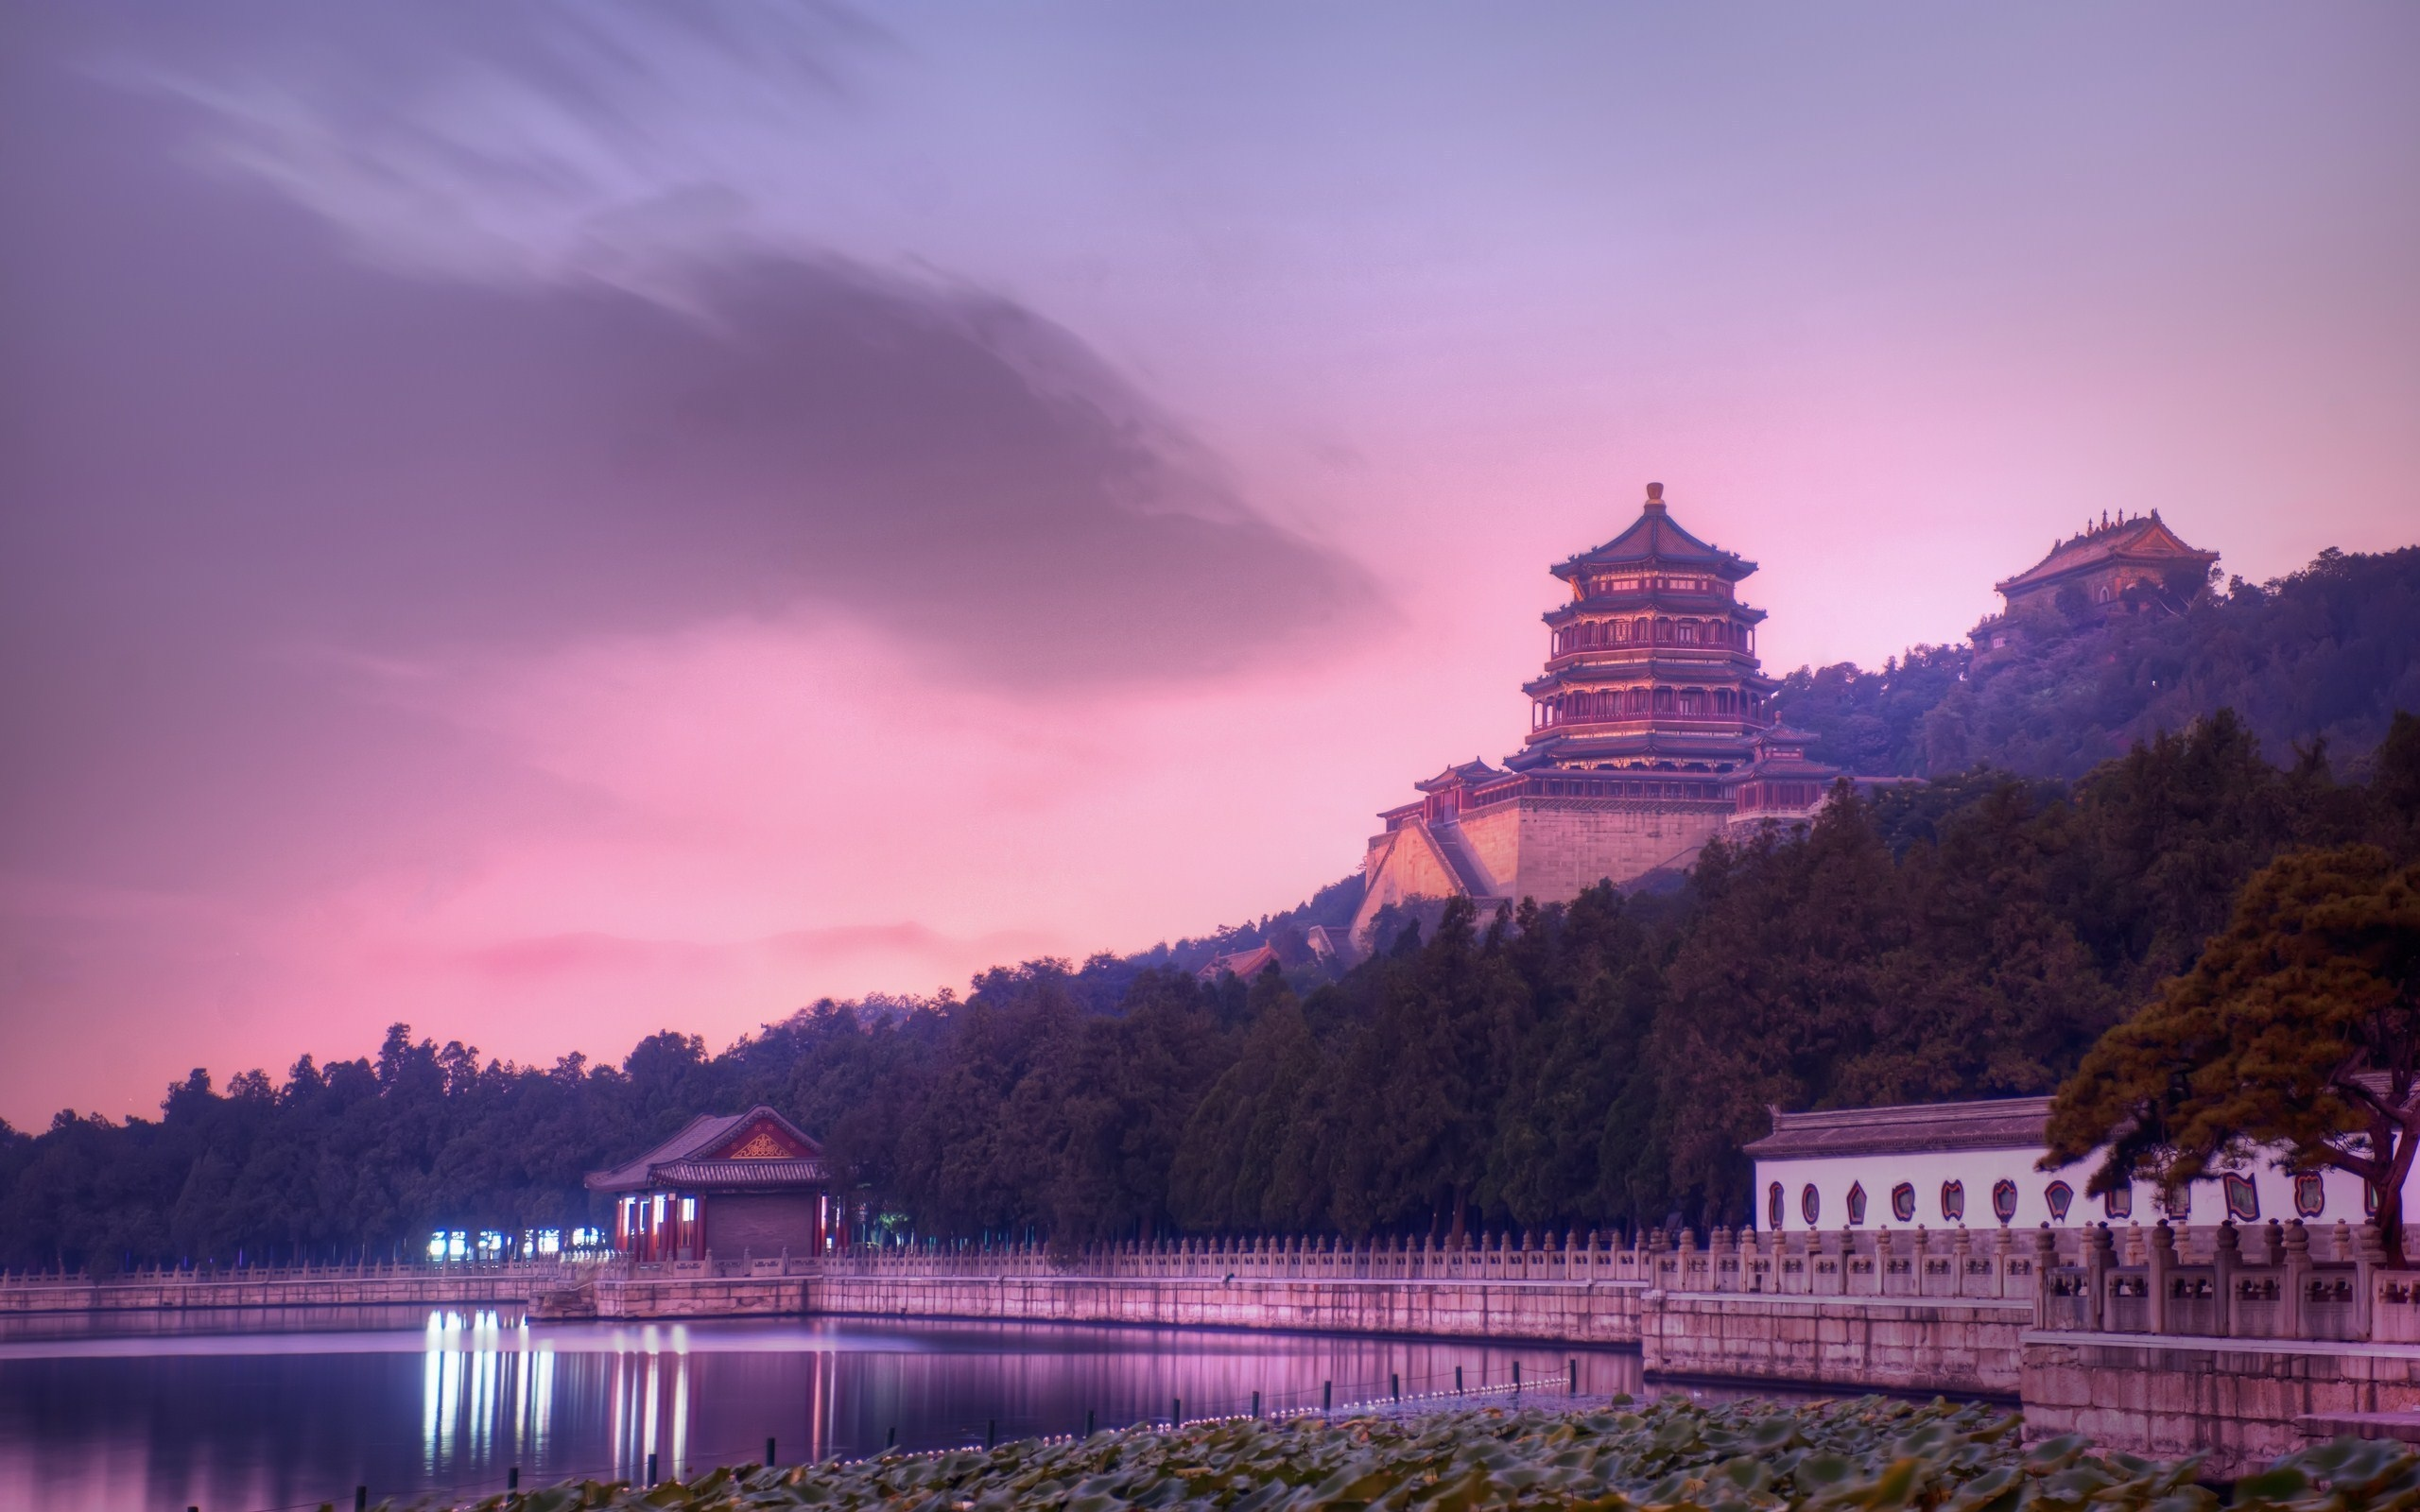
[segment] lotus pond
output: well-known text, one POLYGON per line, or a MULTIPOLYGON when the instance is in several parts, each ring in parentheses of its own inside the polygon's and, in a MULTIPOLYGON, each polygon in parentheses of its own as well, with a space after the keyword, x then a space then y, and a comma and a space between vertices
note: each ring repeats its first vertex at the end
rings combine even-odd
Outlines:
MULTIPOLYGON (((596 1508, 684 1512, 806 1507, 849 1512, 1115 1512, 1131 1507, 1211 1512, 1473 1512, 1477 1509, 1703 1509, 1711 1512, 1799 1508, 1986 1512, 2204 1512, 2221 1500, 2196 1481, 2197 1462, 2159 1463, 2092 1452, 2077 1438, 2023 1446, 2017 1418, 1996 1407, 1875 1400, 1791 1406, 1761 1400, 1708 1404, 1676 1397, 1641 1406, 1623 1400, 1591 1410, 1475 1408, 1396 1417, 1221 1421, 1172 1429, 1131 1429, 1081 1437, 785 1469, 744 1467, 649 1487, 595 1480, 458 1505, 480 1512, 562 1512, 596 1508)), ((2344 1441, 2303 1453, 2235 1485, 2229 1506, 2311 1512, 2420 1507, 2420 1456, 2399 1445, 2344 1441)))

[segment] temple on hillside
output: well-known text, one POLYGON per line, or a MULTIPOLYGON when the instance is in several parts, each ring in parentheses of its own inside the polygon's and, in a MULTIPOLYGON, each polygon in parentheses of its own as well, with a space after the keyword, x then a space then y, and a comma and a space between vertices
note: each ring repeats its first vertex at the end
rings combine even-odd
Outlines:
POLYGON ((2179 612, 2208 579, 2220 554, 2189 546, 2153 510, 2146 516, 2105 515, 2070 538, 2053 543, 2049 553, 2031 569, 1994 585, 2005 602, 2005 613, 1985 619, 1971 634, 1979 650, 1988 651, 2004 645, 2013 622, 2025 615, 2059 613, 2070 619, 2103 618, 2118 614, 2179 612))
POLYGON ((1602 880, 1625 885, 1651 872, 1685 866, 1710 837, 1731 826, 1810 816, 1841 771, 1807 758, 1808 735, 1775 726, 1768 706, 1775 683, 1761 673, 1754 644, 1764 612, 1739 600, 1737 589, 1757 564, 1696 538, 1669 515, 1660 484, 1651 484, 1638 519, 1611 541, 1550 568, 1570 596, 1545 614, 1549 650, 1542 675, 1523 686, 1531 700, 1530 728, 1520 749, 1497 767, 1476 758, 1415 784, 1420 799, 1387 812, 1364 856, 1365 892, 1353 935, 1363 945, 1380 909, 1417 901, 1467 896, 1481 903, 1567 901, 1602 880))
POLYGON ((584 1183, 590 1191, 617 1194, 613 1247, 643 1264, 820 1254, 832 1226, 827 1176, 821 1145, 776 1111, 761 1105, 735 1115, 700 1115, 668 1140, 620 1166, 588 1174, 584 1183))

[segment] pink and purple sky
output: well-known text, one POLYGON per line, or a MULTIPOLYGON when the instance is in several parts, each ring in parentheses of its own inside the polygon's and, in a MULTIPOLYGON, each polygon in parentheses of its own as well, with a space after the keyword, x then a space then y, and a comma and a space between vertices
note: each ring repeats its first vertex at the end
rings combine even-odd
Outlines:
POLYGON ((678 1026, 719 1043, 826 993, 927 992, 1017 957, 1133 949, 1288 905, 1356 867, 1374 813, 1444 764, 1516 745, 1557 558, 1613 535, 1658 478, 1684 524, 1754 558, 1772 671, 1953 639, 1996 604, 1988 587, 2100 510, 2154 508, 2248 578, 2420 536, 2420 13, 2411 6, 1666 7, 476 4, 47 4, 0 14, 0 1117, 39 1128, 58 1108, 148 1112, 172 1076, 368 1052, 389 1020, 527 1061, 678 1026))

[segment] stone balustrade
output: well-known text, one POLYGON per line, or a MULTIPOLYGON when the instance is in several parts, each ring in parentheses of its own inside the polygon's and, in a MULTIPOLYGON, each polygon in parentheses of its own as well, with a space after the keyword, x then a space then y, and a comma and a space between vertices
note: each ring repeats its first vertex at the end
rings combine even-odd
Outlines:
POLYGON ((2072 1250, 2063 1249, 2047 1231, 2034 1238, 2044 1280, 2035 1326, 2048 1331, 2195 1337, 2420 1344, 2420 1271, 2387 1267, 2383 1237, 2374 1225, 2338 1224, 2317 1230, 2297 1220, 2240 1229, 2231 1222, 2212 1228, 2178 1229, 2166 1223, 2118 1230, 2104 1224, 2083 1229, 2072 1250))
POLYGON ((958 1248, 859 1247, 834 1250, 818 1263, 792 1261, 798 1275, 812 1269, 826 1275, 1242 1280, 1410 1280, 1572 1283, 1645 1280, 1643 1250, 1617 1246, 1608 1235, 1567 1231, 1563 1234, 1484 1234, 1462 1246, 1396 1238, 1362 1241, 1309 1236, 1130 1242, 1063 1250, 1041 1245, 958 1248))
POLYGON ((19 1271, 0 1273, 0 1314, 46 1313, 173 1311, 243 1308, 401 1304, 470 1305, 527 1300, 544 1291, 577 1285, 596 1267, 572 1261, 546 1259, 498 1263, 382 1263, 278 1266, 142 1268, 97 1279, 75 1271, 19 1271))

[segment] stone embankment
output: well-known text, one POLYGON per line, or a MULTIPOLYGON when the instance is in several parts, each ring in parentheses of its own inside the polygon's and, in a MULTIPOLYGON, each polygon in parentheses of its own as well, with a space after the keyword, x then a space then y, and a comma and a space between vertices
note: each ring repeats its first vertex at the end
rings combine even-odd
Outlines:
POLYGON ((568 1267, 551 1264, 447 1265, 392 1265, 147 1271, 100 1280, 61 1273, 0 1274, 0 1314, 171 1313, 187 1311, 388 1305, 473 1306, 525 1302, 544 1287, 567 1284, 568 1267))
POLYGON ((1102 1324, 1555 1341, 1608 1346, 1638 1343, 1638 1308, 1645 1283, 1452 1280, 1062 1278, 996 1278, 826 1276, 812 1282, 810 1309, 816 1313, 900 1317, 952 1317, 1021 1322, 1102 1324))
POLYGON ((112 1280, 0 1277, 0 1314, 527 1302, 536 1319, 825 1315, 1256 1330, 1636 1346, 1648 1376, 2022 1400, 2031 1435, 2081 1432, 2105 1447, 2148 1455, 2204 1454, 2214 1477, 2342 1433, 2420 1439, 2420 1274, 2385 1265, 2373 1233, 2287 1225, 2254 1231, 2143 1229, 1736 1234, 1616 1250, 1590 1238, 1462 1248, 1276 1244, 1126 1246, 1060 1257, 1033 1248, 950 1255, 899 1251, 682 1263, 354 1268, 302 1272, 164 1273, 112 1280))

